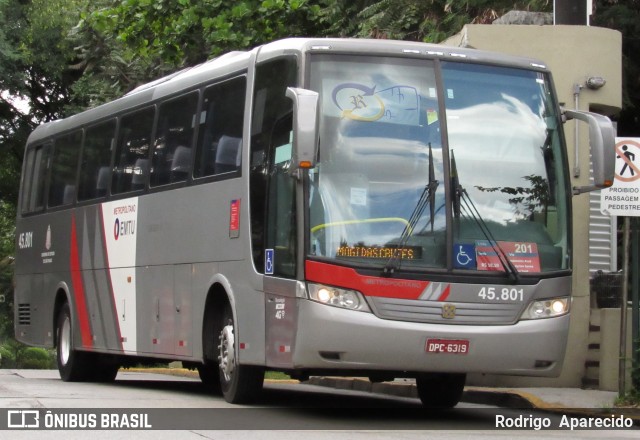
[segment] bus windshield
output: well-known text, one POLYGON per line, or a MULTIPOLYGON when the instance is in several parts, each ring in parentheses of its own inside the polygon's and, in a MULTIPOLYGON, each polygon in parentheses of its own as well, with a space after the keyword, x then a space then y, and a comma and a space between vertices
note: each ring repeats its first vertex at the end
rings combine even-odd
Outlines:
POLYGON ((321 94, 320 145, 318 165, 309 173, 309 256, 338 260, 345 265, 412 270, 448 269, 534 273, 566 269, 568 264, 567 201, 568 194, 556 107, 546 74, 531 70, 452 62, 435 63, 428 60, 371 57, 348 57, 318 55, 311 61, 311 88, 321 94), (442 81, 436 81, 439 68, 442 81))

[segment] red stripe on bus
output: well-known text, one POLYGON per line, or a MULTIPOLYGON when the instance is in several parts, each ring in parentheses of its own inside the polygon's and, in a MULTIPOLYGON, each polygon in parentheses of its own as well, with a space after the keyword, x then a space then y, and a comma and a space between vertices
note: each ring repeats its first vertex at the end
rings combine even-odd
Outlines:
POLYGON ((441 302, 446 301, 450 293, 450 285, 447 285, 447 286, 443 292, 437 300, 441 302))
POLYGON ((356 290, 362 293, 366 296, 372 296, 405 299, 418 299, 429 284, 427 281, 402 279, 361 275, 357 273, 354 269, 315 261, 306 261, 306 280, 319 283, 356 290))
POLYGON ((78 320, 80 328, 82 343, 83 347, 92 347, 93 341, 89 319, 89 315, 85 295, 80 262, 77 237, 75 214, 72 213, 71 224, 70 266, 72 283, 78 320))

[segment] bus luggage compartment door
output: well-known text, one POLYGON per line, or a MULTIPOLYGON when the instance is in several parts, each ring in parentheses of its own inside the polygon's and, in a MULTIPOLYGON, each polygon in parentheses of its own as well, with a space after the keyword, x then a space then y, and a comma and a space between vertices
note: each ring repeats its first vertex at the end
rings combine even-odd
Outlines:
POLYGON ((265 301, 266 349, 266 358, 267 366, 283 368, 292 368, 292 356, 295 344, 295 334, 297 322, 297 307, 295 294, 296 280, 288 280, 272 277, 265 277, 265 301))

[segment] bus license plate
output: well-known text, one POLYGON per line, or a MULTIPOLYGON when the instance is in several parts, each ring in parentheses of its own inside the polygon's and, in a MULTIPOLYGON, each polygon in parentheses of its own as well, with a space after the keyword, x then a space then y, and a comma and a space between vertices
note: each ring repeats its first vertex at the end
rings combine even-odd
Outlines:
POLYGON ((460 340, 438 339, 428 339, 425 348, 428 353, 460 354, 467 354, 469 351, 469 340, 460 340))

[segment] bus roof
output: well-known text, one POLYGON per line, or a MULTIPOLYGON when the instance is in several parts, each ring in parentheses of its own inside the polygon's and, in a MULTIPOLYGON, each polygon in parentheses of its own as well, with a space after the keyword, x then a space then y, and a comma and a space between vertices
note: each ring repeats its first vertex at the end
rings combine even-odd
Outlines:
POLYGON ((373 39, 303 38, 289 38, 272 42, 255 48, 251 51, 235 51, 227 53, 196 66, 184 69, 138 87, 122 97, 110 102, 66 118, 42 124, 29 136, 28 144, 40 142, 52 136, 86 125, 97 123, 112 117, 116 114, 147 105, 158 99, 178 92, 195 88, 214 79, 236 74, 246 70, 252 53, 256 54, 258 62, 288 54, 313 53, 359 54, 432 58, 483 63, 546 71, 546 67, 543 62, 534 59, 467 48, 450 47, 441 45, 417 42, 373 39))
POLYGON ((529 69, 537 69, 546 71, 545 63, 537 59, 481 50, 470 48, 454 47, 428 43, 393 40, 344 38, 289 38, 266 44, 260 47, 260 55, 257 61, 262 61, 267 54, 276 56, 288 51, 303 52, 320 52, 358 54, 368 54, 396 56, 412 56, 435 58, 460 61, 464 59, 471 61, 490 64, 505 65, 529 69))

